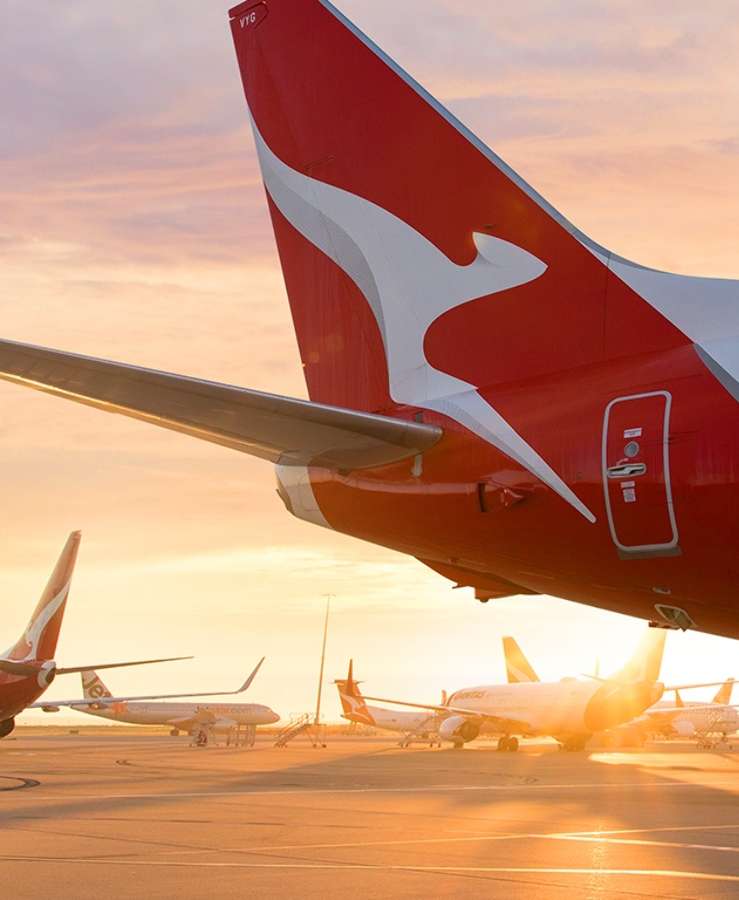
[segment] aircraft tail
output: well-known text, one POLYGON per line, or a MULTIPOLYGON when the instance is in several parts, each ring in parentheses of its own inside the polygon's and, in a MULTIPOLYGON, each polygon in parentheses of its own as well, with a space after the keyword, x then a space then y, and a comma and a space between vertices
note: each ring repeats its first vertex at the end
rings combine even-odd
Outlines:
POLYGON ((599 362, 609 356, 633 352, 632 329, 620 326, 605 335, 607 323, 633 322, 649 330, 651 345, 669 349, 689 341, 609 268, 610 255, 581 233, 333 6, 328 0, 247 0, 230 10, 230 22, 310 400, 389 415, 416 409, 454 420, 535 474, 590 521, 595 517, 516 428, 517 404, 500 396, 494 409, 477 389, 493 392, 494 387, 599 362))
POLYGON ((613 680, 628 682, 657 682, 659 679, 667 631, 661 628, 648 628, 642 637, 633 656, 629 661, 617 674, 613 676, 613 680))
POLYGON ((735 679, 730 677, 720 688, 713 699, 713 703, 723 705, 729 705, 731 702, 735 679))
POLYGON ((346 679, 336 681, 342 708, 343 717, 353 722, 371 725, 376 724, 374 719, 358 686, 358 682, 353 679, 353 660, 350 660, 346 679))
POLYGON ((99 676, 96 671, 86 671, 81 673, 83 695, 86 700, 98 700, 102 698, 112 696, 110 691, 99 676))
POLYGON ((231 26, 310 399, 373 412, 392 412, 396 405, 425 406, 436 396, 459 393, 459 379, 478 386, 531 377, 538 365, 549 371, 592 361, 593 349, 601 345, 607 269, 575 235, 577 230, 327 0, 247 0, 230 10, 231 26), (531 328, 546 308, 548 328, 531 328), (525 328, 525 351, 513 337, 525 328), (550 329, 560 322, 555 342, 550 329))
POLYGON ((7 654, 6 658, 13 661, 50 660, 54 657, 81 538, 81 532, 75 531, 70 534, 40 599, 23 634, 7 654))
POLYGON ((503 648, 506 666, 506 671, 508 683, 533 682, 539 682, 539 678, 515 639, 510 636, 503 636, 503 648))

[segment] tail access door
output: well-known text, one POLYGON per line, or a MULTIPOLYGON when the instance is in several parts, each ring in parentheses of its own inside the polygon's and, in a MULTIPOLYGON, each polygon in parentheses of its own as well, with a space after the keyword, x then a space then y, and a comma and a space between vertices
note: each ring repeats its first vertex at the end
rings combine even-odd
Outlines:
POLYGON ((609 403, 605 411, 602 441, 602 470, 606 509, 611 535, 621 558, 639 558, 680 554, 670 478, 670 414, 672 397, 668 391, 656 391, 617 398, 609 403))

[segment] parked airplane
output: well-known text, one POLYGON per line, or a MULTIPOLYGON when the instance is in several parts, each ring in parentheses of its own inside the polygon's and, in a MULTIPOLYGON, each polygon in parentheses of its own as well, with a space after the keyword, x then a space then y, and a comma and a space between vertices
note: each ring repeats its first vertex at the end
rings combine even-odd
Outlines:
MULTIPOLYGON (((632 721, 625 723, 615 731, 611 730, 605 738, 620 738, 619 746, 642 746, 650 734, 659 734, 667 736, 697 737, 700 746, 709 749, 739 729, 739 710, 730 703, 735 679, 729 679, 722 684, 711 703, 685 701, 681 698, 679 690, 675 690, 676 702, 660 701, 632 721)), ((508 683, 539 682, 538 676, 514 638, 504 636, 503 643, 508 683)))
POLYGON ((113 696, 95 670, 82 673, 83 699, 55 701, 49 704, 36 704, 49 711, 54 711, 62 706, 113 721, 144 725, 165 725, 170 727, 172 735, 177 735, 180 731, 190 734, 204 735, 204 744, 214 732, 232 730, 239 726, 254 727, 279 721, 280 716, 267 706, 253 703, 224 703, 160 702, 176 698, 238 694, 248 690, 263 662, 263 657, 250 675, 238 690, 229 692, 158 694, 139 696, 113 696))
POLYGON ((368 705, 359 688, 359 683, 353 678, 353 661, 350 659, 347 679, 335 680, 342 707, 342 717, 351 722, 403 734, 400 744, 405 748, 414 741, 428 743, 432 745, 439 743, 439 727, 445 716, 434 711, 414 712, 405 712, 368 705))
POLYGON ((697 739, 700 746, 709 750, 718 743, 726 742, 728 736, 739 730, 739 709, 731 703, 734 679, 730 678, 722 685, 710 703, 684 701, 677 690, 675 703, 659 703, 646 711, 639 721, 645 730, 651 730, 667 737, 677 736, 697 739))
POLYGON ((738 637, 739 507, 739 281, 666 274, 625 260, 580 232, 326 0, 248 0, 230 10, 231 26, 310 398, 310 402, 9 341, 0 342, 0 378, 256 455, 276 463, 279 492, 289 511, 305 520, 410 554, 459 585, 472 587, 479 599, 545 593, 685 628, 738 637))
POLYGON ((23 634, 13 646, 0 657, 0 739, 12 733, 15 726, 15 717, 25 709, 34 706, 34 701, 44 693, 57 675, 88 672, 93 669, 115 668, 178 660, 186 657, 98 664, 73 667, 61 667, 53 660, 65 609, 82 533, 75 531, 70 534, 46 587, 23 634))
POLYGON ((365 695, 364 700, 394 704, 432 711, 445 717, 439 727, 439 736, 459 747, 476 738, 484 726, 500 733, 499 750, 518 750, 518 736, 552 736, 567 750, 582 750, 593 734, 633 720, 660 699, 665 690, 683 690, 704 685, 684 685, 667 688, 658 680, 666 634, 664 629, 648 629, 631 660, 610 679, 593 678, 585 681, 567 677, 558 682, 522 681, 500 685, 475 686, 455 692, 441 706, 365 695))

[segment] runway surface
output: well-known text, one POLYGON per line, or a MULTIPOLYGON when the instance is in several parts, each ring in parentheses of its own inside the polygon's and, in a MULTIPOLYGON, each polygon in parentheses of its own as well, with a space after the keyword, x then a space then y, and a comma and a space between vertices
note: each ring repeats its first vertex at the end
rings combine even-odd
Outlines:
POLYGON ((462 750, 401 749, 387 741, 330 738, 327 749, 314 749, 305 741, 280 750, 261 740, 254 749, 189 748, 187 739, 132 734, 23 736, 0 743, 0 865, 14 897, 111 898, 373 897, 640 898, 739 898, 739 752, 699 752, 688 744, 658 744, 641 751, 566 754, 541 745, 525 746, 519 754, 497 753, 491 744, 474 744, 462 750))

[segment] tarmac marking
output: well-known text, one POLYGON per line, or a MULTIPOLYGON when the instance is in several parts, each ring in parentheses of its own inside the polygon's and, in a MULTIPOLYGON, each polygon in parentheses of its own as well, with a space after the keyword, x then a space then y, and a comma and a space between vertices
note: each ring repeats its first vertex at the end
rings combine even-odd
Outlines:
POLYGON ((574 841, 579 842, 593 842, 612 845, 628 845, 646 847, 659 847, 689 850, 705 850, 735 853, 739 853, 739 846, 715 845, 692 843, 683 843, 675 841, 662 841, 616 838, 600 837, 596 835, 591 836, 579 835, 551 835, 550 839, 574 841))
MULTIPOLYGON (((266 846, 236 849, 229 852, 245 852, 258 853, 262 851, 276 851, 310 849, 336 849, 363 848, 385 846, 417 845, 453 843, 492 842, 511 840, 564 840, 603 843, 674 847, 690 849, 722 850, 739 853, 739 847, 733 847, 717 845, 689 844, 677 842, 666 842, 608 837, 609 832, 587 832, 583 833, 562 832, 558 833, 507 833, 495 835, 480 835, 459 837, 410 839, 391 841, 365 842, 301 845, 266 846)), ((710 827, 732 829, 737 825, 710 827)), ((700 827, 694 827, 686 830, 700 831, 700 827)), ((645 829, 645 833, 650 833, 652 829, 645 829)))
POLYGON ((28 862, 36 864, 40 862, 83 864, 111 866, 115 865, 160 868, 193 868, 275 870, 310 870, 404 872, 465 873, 495 874, 617 876, 628 877, 655 877, 720 882, 739 883, 739 875, 668 869, 627 869, 584 867, 467 866, 429 866, 407 865, 312 863, 253 863, 229 861, 217 862, 192 862, 122 859, 99 859, 80 857, 71 858, 3 855, 0 859, 6 862, 28 862))
MULTIPOLYGON (((288 795, 307 796, 333 794, 354 795, 379 793, 390 794, 466 792, 496 792, 529 791, 615 789, 651 788, 668 789, 707 789, 719 787, 739 788, 739 783, 735 779, 714 781, 708 784, 685 782, 642 781, 603 783, 561 783, 553 784, 539 783, 508 785, 448 785, 390 788, 378 787, 354 788, 262 789, 243 791, 208 791, 106 794, 104 800, 126 799, 181 799, 219 797, 231 798, 288 795)), ((56 793, 34 792, 27 797, 43 801, 56 800, 104 799, 99 794, 56 793)))
MULTIPOLYGON (((266 845, 237 848, 220 848, 219 852, 259 855, 279 851, 325 850, 336 849, 363 849, 384 847, 433 845, 453 843, 495 842, 509 840, 566 840, 592 842, 636 844, 684 848, 727 850, 739 853, 739 848, 697 844, 682 844, 677 842, 642 841, 634 839, 621 839, 608 836, 622 834, 739 829, 738 823, 725 825, 692 826, 579 832, 536 832, 532 833, 506 832, 492 835, 478 834, 473 835, 395 840, 276 845, 266 845)), ((171 855, 186 855, 202 852, 212 852, 205 848, 199 849, 185 848, 171 851, 171 855)))

